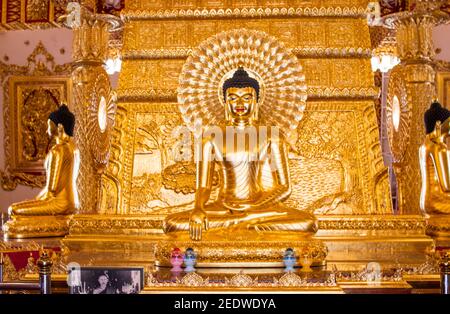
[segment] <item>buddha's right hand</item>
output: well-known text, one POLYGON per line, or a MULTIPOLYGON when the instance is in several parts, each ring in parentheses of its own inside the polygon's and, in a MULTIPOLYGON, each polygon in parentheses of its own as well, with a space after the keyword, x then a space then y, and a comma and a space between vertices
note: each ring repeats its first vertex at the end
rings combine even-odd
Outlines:
POLYGON ((206 214, 204 210, 200 209, 194 209, 190 215, 189 226, 190 238, 193 240, 201 240, 203 228, 206 230, 204 231, 208 230, 208 219, 206 214))

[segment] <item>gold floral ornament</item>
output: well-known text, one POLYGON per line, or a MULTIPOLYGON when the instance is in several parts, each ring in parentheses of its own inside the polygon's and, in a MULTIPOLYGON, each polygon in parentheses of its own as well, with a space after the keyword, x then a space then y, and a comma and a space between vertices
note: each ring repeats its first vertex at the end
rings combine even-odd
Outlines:
POLYGON ((260 86, 259 103, 259 110, 261 125, 279 126, 289 140, 297 132, 290 132, 295 129, 302 117, 306 102, 307 90, 301 66, 297 58, 278 41, 264 32, 244 29, 236 29, 220 33, 206 40, 197 47, 188 58, 182 70, 179 81, 178 96, 179 107, 184 121, 190 130, 196 134, 206 125, 220 125, 224 121, 225 115, 222 86, 224 81, 233 75, 239 67, 243 67, 251 77, 257 80, 260 86))

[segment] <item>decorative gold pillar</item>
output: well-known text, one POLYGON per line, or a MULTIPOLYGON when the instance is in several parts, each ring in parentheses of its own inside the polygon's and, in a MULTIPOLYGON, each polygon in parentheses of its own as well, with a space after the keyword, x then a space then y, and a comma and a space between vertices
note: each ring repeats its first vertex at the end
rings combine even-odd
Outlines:
POLYGON ((73 45, 73 68, 72 72, 73 92, 72 102, 76 118, 75 133, 75 139, 79 149, 81 161, 79 175, 77 179, 77 184, 80 200, 80 208, 79 213, 96 213, 98 209, 101 177, 109 158, 111 128, 113 127, 115 110, 114 97, 110 84, 109 77, 104 68, 104 62, 107 56, 109 31, 116 30, 120 23, 116 17, 102 14, 96 14, 86 8, 75 5, 69 9, 69 16, 67 20, 72 22, 72 27, 74 32, 73 45))
POLYGON ((402 12, 389 15, 384 18, 385 27, 396 28, 397 49, 401 63, 391 70, 387 101, 387 126, 389 139, 393 160, 393 165, 398 185, 399 213, 404 214, 420 214, 419 204, 420 188, 420 173, 418 155, 418 150, 423 141, 425 134, 423 118, 424 113, 429 106, 436 93, 434 84, 435 78, 435 72, 433 66, 433 59, 435 55, 432 39, 432 28, 447 18, 447 14, 439 10, 439 4, 434 1, 423 1, 418 3, 413 11, 402 12))

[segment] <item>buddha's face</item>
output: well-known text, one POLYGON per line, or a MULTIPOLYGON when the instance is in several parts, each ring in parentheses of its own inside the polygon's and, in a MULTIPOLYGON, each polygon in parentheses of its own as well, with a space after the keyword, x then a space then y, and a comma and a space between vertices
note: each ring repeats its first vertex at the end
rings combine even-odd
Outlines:
POLYGON ((236 87, 231 87, 226 90, 226 104, 228 112, 231 118, 242 120, 248 120, 251 118, 256 106, 256 102, 257 98, 255 89, 251 87, 238 88, 236 87))
POLYGON ((100 285, 100 287, 105 288, 108 282, 108 278, 105 276, 103 275, 99 277, 98 280, 98 281, 100 285))
POLYGON ((47 133, 49 137, 55 137, 53 136, 57 135, 58 130, 57 126, 52 120, 48 119, 47 124, 47 133))

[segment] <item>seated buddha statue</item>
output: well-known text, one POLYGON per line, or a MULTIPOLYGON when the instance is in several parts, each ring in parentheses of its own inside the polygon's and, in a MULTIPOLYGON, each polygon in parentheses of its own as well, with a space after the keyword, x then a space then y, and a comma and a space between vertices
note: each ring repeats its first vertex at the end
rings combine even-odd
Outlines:
POLYGON ((425 113, 424 118, 426 132, 426 136, 423 144, 419 150, 419 155, 422 184, 420 199, 420 204, 421 210, 430 215, 435 215, 450 214, 450 151, 446 141, 450 135, 450 111, 442 107, 439 102, 434 101, 425 113))
POLYGON ((164 222, 164 232, 188 231, 192 240, 201 240, 203 233, 217 231, 221 234, 227 230, 244 229, 260 232, 294 232, 300 235, 310 235, 315 233, 317 229, 316 219, 312 214, 289 207, 282 203, 290 197, 291 189, 288 161, 288 146, 284 139, 282 130, 278 133, 276 127, 266 127, 259 124, 258 106, 260 85, 257 80, 249 76, 244 68, 239 67, 229 79, 225 80, 222 87, 225 107, 225 118, 223 124, 215 127, 207 127, 203 128, 197 156, 196 185, 195 201, 191 209, 168 215, 164 222), (218 196, 212 197, 212 183, 215 169, 220 175, 218 196))
MULTIPOLYGON (((50 216, 64 216, 73 214, 76 210, 78 206, 78 197, 76 187, 76 179, 79 167, 79 153, 72 138, 74 129, 75 118, 66 105, 62 105, 55 111, 50 114, 47 123, 47 133, 54 144, 49 150, 44 163, 46 174, 46 182, 45 186, 34 200, 28 200, 12 204, 8 209, 11 219, 5 226, 5 230, 8 235, 14 237, 18 232, 17 228, 20 224, 20 237, 28 237, 25 235, 27 228, 26 224, 32 223, 28 218, 32 218, 50 216)), ((41 224, 40 228, 45 229, 45 220, 34 219, 37 223, 41 224)), ((30 234, 36 235, 33 231, 34 226, 30 225, 28 227, 30 234)))

